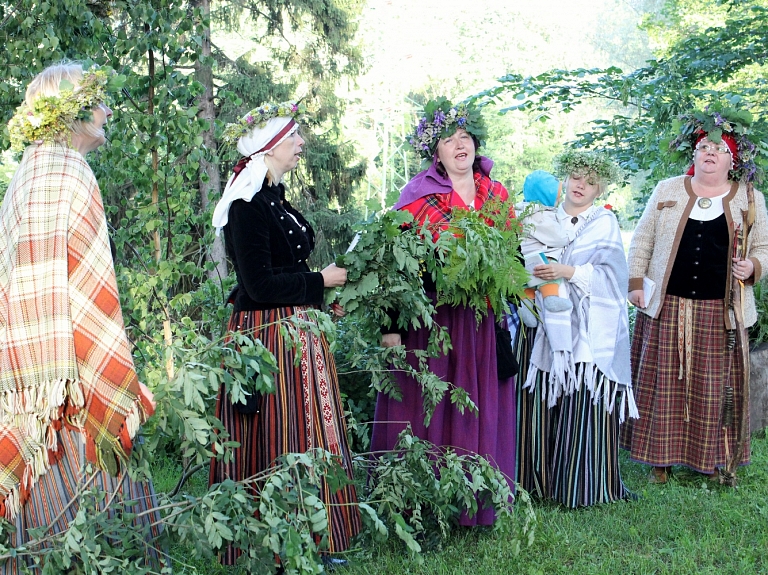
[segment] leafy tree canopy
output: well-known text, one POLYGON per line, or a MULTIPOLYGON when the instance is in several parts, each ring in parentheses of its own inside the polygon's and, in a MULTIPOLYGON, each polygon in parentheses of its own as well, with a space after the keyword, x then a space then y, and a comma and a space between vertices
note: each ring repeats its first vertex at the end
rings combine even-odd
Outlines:
MULTIPOLYGON (((700 6, 696 14, 709 15, 708 26, 704 18, 697 19, 698 25, 689 25, 690 34, 675 33, 661 56, 629 73, 615 67, 601 68, 553 69, 534 76, 510 74, 500 78, 497 85, 476 95, 475 99, 487 104, 510 96, 518 102, 502 109, 501 114, 518 109, 547 119, 557 112, 569 113, 581 105, 598 102, 611 104, 605 113, 591 121, 591 129, 578 135, 574 145, 605 150, 632 172, 641 172, 647 183, 642 189, 641 197, 658 180, 680 172, 680 167, 666 148, 673 134, 673 122, 682 113, 716 102, 725 102, 752 112, 756 120, 752 131, 765 136, 757 139, 768 140, 765 121, 766 103, 766 87, 763 62, 768 49, 761 40, 768 32, 768 8, 764 0, 718 2, 712 12, 700 6)), ((685 10, 676 17, 693 22, 693 4, 680 1, 685 10)), ((658 32, 662 19, 647 24, 658 32)))

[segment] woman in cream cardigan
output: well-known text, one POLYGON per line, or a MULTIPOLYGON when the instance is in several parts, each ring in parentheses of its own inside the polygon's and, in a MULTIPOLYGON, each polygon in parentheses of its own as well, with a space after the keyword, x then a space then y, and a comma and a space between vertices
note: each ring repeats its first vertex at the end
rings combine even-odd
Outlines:
MULTIPOLYGON (((737 120, 725 121, 722 111, 710 113, 716 127, 707 132, 699 114, 690 115, 683 135, 672 143, 679 148, 693 148, 693 164, 686 175, 671 178, 658 183, 636 228, 629 251, 629 299, 638 309, 632 348, 633 383, 640 419, 626 422, 622 434, 622 446, 630 451, 632 459, 652 466, 650 482, 665 483, 673 465, 683 465, 715 479, 735 445, 736 433, 724 433, 721 422, 726 387, 732 387, 734 413, 741 413, 743 370, 741 356, 728 347, 728 330, 735 328, 732 313, 728 308, 732 275, 746 285, 744 292, 744 320, 747 327, 757 321, 752 285, 759 280, 768 261, 768 233, 765 201, 762 193, 754 192, 756 219, 748 238, 748 258, 733 258, 734 230, 744 226, 743 216, 748 209, 747 184, 738 182, 754 175, 753 146, 742 132, 736 134, 737 120), (655 284, 651 297, 643 290, 644 280, 647 288, 655 284)), ((745 445, 741 464, 749 463, 749 444, 745 445)))

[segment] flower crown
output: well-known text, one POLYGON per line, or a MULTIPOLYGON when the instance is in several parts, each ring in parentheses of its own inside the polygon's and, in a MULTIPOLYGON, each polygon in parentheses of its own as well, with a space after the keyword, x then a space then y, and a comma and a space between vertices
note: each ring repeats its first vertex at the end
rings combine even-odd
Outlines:
POLYGON ((92 109, 105 101, 108 92, 119 90, 125 82, 125 76, 117 75, 112 69, 95 66, 88 71, 85 70, 77 88, 67 79, 61 81, 58 96, 40 96, 33 103, 31 107, 25 102, 20 105, 8 124, 8 128, 12 151, 21 152, 28 145, 34 142, 52 143, 57 142, 69 142, 74 121, 89 122, 93 117, 92 109))
POLYGON ((408 142, 424 160, 431 161, 435 153, 438 141, 453 134, 460 128, 465 130, 479 141, 480 146, 484 145, 484 140, 487 132, 480 111, 473 105, 464 103, 453 106, 450 101, 444 98, 428 101, 424 109, 424 113, 408 142))
POLYGON ((675 153, 675 160, 690 162, 690 156, 700 135, 705 133, 708 139, 720 144, 723 134, 730 134, 736 142, 738 158, 730 172, 730 178, 735 181, 747 181, 762 180, 763 170, 756 162, 762 151, 748 137, 753 119, 752 114, 746 110, 738 110, 719 102, 707 106, 702 110, 697 110, 681 116, 675 121, 674 126, 679 133, 668 145, 675 153))
POLYGON ((254 109, 249 112, 236 122, 227 124, 222 134, 222 141, 226 144, 235 146, 240 138, 247 135, 256 128, 263 128, 269 120, 278 117, 290 117, 297 120, 308 113, 305 104, 289 101, 276 104, 266 103, 254 109))
POLYGON ((620 182, 624 177, 624 172, 617 163, 606 154, 601 152, 569 149, 557 156, 554 160, 554 171, 557 176, 563 178, 576 174, 588 177, 593 177, 608 184, 620 182))

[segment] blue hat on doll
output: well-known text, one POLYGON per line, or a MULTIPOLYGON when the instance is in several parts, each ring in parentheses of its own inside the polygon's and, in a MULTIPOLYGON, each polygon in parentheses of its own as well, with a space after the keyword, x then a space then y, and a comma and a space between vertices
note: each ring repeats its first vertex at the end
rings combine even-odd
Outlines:
POLYGON ((558 198, 560 186, 560 182, 555 176, 548 172, 541 170, 536 170, 529 174, 526 178, 523 185, 523 197, 525 202, 538 202, 546 206, 554 207, 558 198))

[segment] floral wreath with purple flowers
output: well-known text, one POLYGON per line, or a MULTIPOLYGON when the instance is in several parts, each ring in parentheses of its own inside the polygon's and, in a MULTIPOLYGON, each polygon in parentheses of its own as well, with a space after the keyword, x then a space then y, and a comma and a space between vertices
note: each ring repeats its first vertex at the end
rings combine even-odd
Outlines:
POLYGON ((427 162, 432 161, 439 140, 451 136, 460 128, 476 138, 480 145, 483 146, 487 131, 480 112, 472 103, 461 103, 454 106, 446 97, 430 101, 425 105, 424 112, 408 141, 420 157, 427 162))
POLYGON ((235 146, 240 138, 247 135, 256 128, 263 128, 269 120, 279 117, 290 117, 297 121, 303 116, 307 115, 307 108, 303 103, 290 101, 286 101, 278 104, 266 103, 250 111, 236 122, 227 124, 222 134, 222 141, 226 144, 235 146))
POLYGON ((706 133, 709 140, 720 144, 723 134, 731 135, 737 143, 738 161, 730 172, 730 178, 734 181, 742 181, 747 182, 762 181, 764 169, 758 164, 765 161, 763 150, 766 146, 758 139, 759 147, 749 137, 753 120, 752 114, 746 110, 740 110, 717 101, 701 110, 697 110, 679 117, 673 125, 679 133, 668 145, 675 153, 675 159, 690 163, 690 158, 698 138, 702 133, 706 133))

